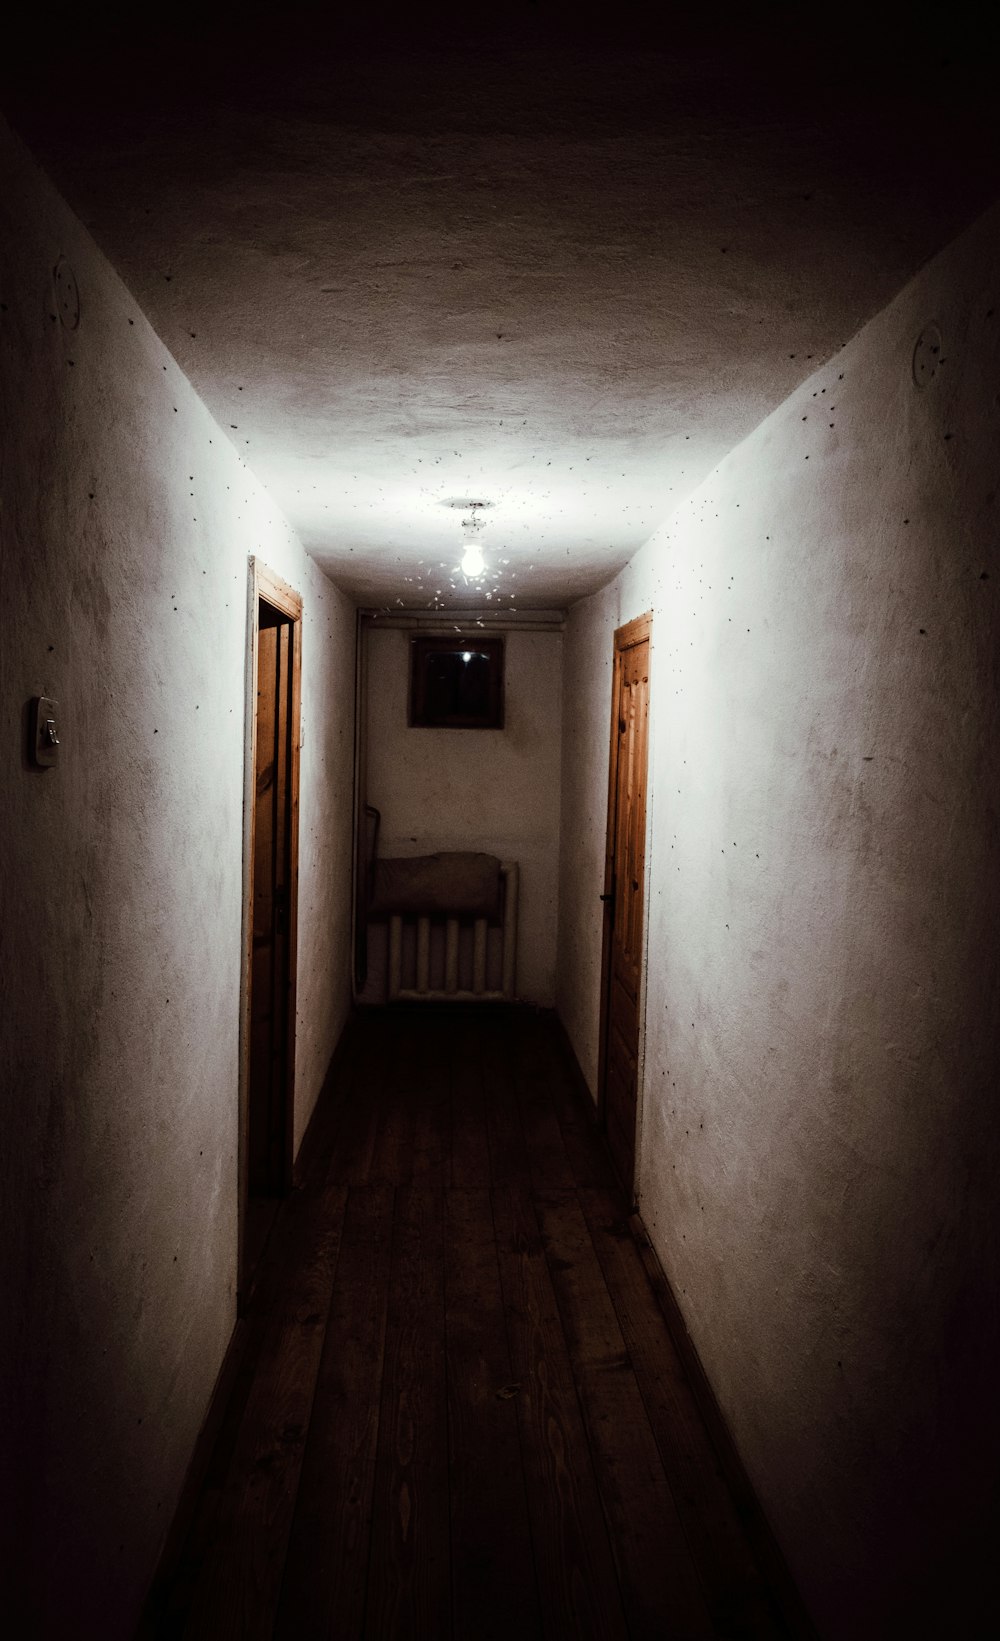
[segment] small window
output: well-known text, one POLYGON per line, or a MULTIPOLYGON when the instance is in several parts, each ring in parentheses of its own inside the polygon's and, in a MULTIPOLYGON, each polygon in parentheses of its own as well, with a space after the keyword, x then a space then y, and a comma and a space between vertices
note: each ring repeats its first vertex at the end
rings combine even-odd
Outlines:
POLYGON ((416 637, 411 639, 410 722, 411 727, 478 728, 503 728, 503 638, 474 638, 416 637))

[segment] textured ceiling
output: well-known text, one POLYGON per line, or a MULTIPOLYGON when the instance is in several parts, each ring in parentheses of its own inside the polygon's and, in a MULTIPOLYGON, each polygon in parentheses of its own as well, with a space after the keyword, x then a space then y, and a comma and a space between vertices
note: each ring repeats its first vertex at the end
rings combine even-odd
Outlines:
POLYGON ((838 14, 822 26, 789 6, 739 14, 662 12, 655 27, 593 21, 585 11, 514 5, 499 24, 471 23, 457 10, 343 25, 327 8, 231 8, 137 27, 134 20, 50 30, 6 69, 8 114, 103 247, 214 414, 333 578, 362 604, 481 603, 556 606, 600 585, 629 557, 684 494, 987 202, 997 186, 994 61, 982 37, 909 7, 901 24, 838 14), (488 502, 485 581, 469 584, 460 573, 462 499, 488 502))

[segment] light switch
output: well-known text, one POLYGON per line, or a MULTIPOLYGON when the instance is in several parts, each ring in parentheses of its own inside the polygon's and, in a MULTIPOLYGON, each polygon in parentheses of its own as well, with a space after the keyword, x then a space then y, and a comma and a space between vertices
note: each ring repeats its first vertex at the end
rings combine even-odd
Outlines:
POLYGON ((31 739, 32 756, 36 765, 43 769, 57 766, 60 741, 58 722, 58 703, 46 697, 35 697, 32 702, 31 739))

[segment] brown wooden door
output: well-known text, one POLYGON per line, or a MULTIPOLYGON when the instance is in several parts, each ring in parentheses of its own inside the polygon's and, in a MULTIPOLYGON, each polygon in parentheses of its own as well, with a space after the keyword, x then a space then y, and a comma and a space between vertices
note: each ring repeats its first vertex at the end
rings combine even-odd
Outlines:
POLYGON ((250 1197, 279 1195, 288 1185, 293 1034, 293 847, 296 813, 292 726, 295 715, 296 653, 296 623, 261 599, 258 610, 256 719, 254 765, 253 868, 251 910, 252 933, 247 1154, 247 1187, 250 1197))
POLYGON ((605 889, 605 916, 602 984, 601 1057, 602 1110, 610 1152, 623 1186, 631 1193, 634 1183, 643 935, 644 875, 651 618, 647 614, 615 632, 605 889))

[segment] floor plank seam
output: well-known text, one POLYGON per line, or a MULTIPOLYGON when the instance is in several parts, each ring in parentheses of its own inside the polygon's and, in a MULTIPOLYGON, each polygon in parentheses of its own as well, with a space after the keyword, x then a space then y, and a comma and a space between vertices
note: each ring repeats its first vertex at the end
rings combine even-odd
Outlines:
MULTIPOLYGON (((536 1606, 539 1621, 540 1633, 544 1633, 541 1579, 538 1548, 534 1531, 530 1528, 531 1518, 530 1502, 528 1498, 528 1478, 526 1460, 527 1435, 524 1428, 524 1414, 519 1393, 516 1399, 515 1415, 522 1480, 525 1497, 526 1518, 529 1524, 529 1538, 535 1584, 536 1606)), ((497 1287, 502 1299, 502 1316, 508 1366, 512 1374, 516 1369, 516 1358, 511 1337, 509 1301, 504 1290, 502 1264, 499 1256, 500 1242, 495 1209, 494 1190, 492 1185, 489 1192, 490 1218, 493 1229, 497 1283, 497 1287)))
MULTIPOLYGON (((613 1564, 615 1568, 622 1611, 627 1625, 629 1597, 613 1522, 610 1516, 606 1489, 600 1485, 601 1467, 599 1455, 595 1451, 595 1441, 585 1397, 582 1391, 576 1356, 567 1337, 567 1353, 581 1421, 585 1434, 592 1473, 600 1502, 613 1564)), ((566 1318, 559 1301, 559 1291, 550 1263, 548 1240, 543 1234, 537 1207, 535 1211, 543 1255, 563 1333, 566 1338, 566 1318)), ((578 1191, 573 1192, 574 1199, 579 1201, 578 1191)))

